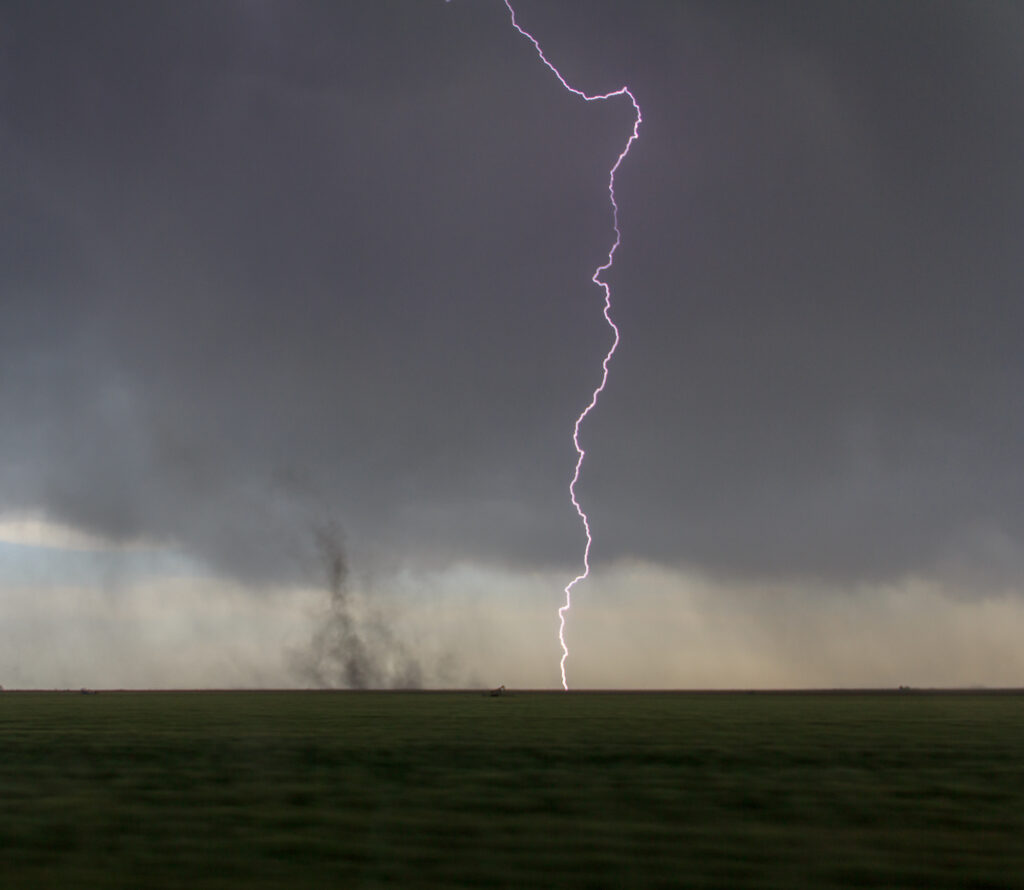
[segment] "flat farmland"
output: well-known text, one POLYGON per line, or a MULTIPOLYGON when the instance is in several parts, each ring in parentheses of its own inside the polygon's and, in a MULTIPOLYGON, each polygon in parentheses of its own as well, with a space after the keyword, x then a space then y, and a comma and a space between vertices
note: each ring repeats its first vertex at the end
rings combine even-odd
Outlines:
POLYGON ((523 887, 925 887, 1024 888, 1024 694, 880 694, 518 693, 495 699, 478 693, 158 692, 48 693, 0 692, 0 886, 16 888, 523 887))

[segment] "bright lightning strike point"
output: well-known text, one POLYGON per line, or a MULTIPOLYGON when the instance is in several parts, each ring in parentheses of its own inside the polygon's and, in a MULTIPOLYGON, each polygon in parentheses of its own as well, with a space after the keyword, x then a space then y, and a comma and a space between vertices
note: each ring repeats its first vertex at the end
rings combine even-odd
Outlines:
POLYGON ((569 84, 562 74, 545 55, 537 39, 519 24, 510 0, 504 0, 514 28, 531 42, 539 58, 551 71, 565 89, 588 102, 601 101, 623 96, 629 99, 635 111, 634 125, 625 145, 609 171, 608 192, 611 205, 614 237, 605 262, 596 268, 591 279, 604 293, 603 315, 613 335, 612 343, 603 360, 600 382, 593 392, 589 402, 576 419, 573 430, 573 443, 577 453, 577 459, 569 487, 570 499, 581 521, 585 535, 582 571, 566 585, 564 604, 558 609, 559 621, 558 637, 562 650, 560 669, 563 689, 568 690, 565 665, 569 652, 565 639, 566 613, 571 609, 573 588, 589 576, 592 537, 588 515, 581 506, 576 492, 585 456, 579 437, 582 423, 596 406, 601 393, 605 388, 609 373, 609 364, 620 342, 620 333, 611 316, 611 288, 601 276, 613 265, 614 255, 620 244, 619 211, 615 196, 615 175, 638 137, 642 116, 641 109, 633 93, 625 86, 608 93, 591 95, 569 84))

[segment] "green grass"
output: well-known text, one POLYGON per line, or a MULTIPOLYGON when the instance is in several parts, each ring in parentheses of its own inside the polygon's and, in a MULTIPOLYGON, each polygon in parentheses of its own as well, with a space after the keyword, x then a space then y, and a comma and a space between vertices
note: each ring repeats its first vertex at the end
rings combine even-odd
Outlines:
POLYGON ((1 693, 0 698, 0 886, 13 888, 518 887, 814 887, 1024 888, 1024 695, 853 695, 521 694, 499 699, 474 694, 190 693, 1 693))

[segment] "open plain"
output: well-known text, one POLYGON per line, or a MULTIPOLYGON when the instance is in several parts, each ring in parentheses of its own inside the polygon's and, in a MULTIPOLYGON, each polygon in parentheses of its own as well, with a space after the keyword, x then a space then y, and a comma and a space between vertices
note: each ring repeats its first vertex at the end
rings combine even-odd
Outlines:
POLYGON ((1024 693, 904 693, 514 693, 496 698, 479 693, 209 692, 0 692, 0 885, 7 887, 259 888, 280 887, 845 887, 1024 888, 1024 693))

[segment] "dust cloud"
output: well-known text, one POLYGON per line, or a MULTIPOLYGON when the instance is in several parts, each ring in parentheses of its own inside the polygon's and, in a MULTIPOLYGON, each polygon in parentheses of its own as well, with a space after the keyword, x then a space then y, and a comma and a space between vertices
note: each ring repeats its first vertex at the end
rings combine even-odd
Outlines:
POLYGON ((408 648, 395 634, 382 606, 369 604, 364 597, 357 596, 350 584, 350 567, 340 530, 335 523, 327 523, 314 531, 317 554, 321 564, 328 598, 326 607, 318 619, 307 648, 293 653, 294 670, 301 680, 322 688, 374 689, 389 688, 411 689, 423 686, 423 676, 419 661, 410 654, 408 648))

